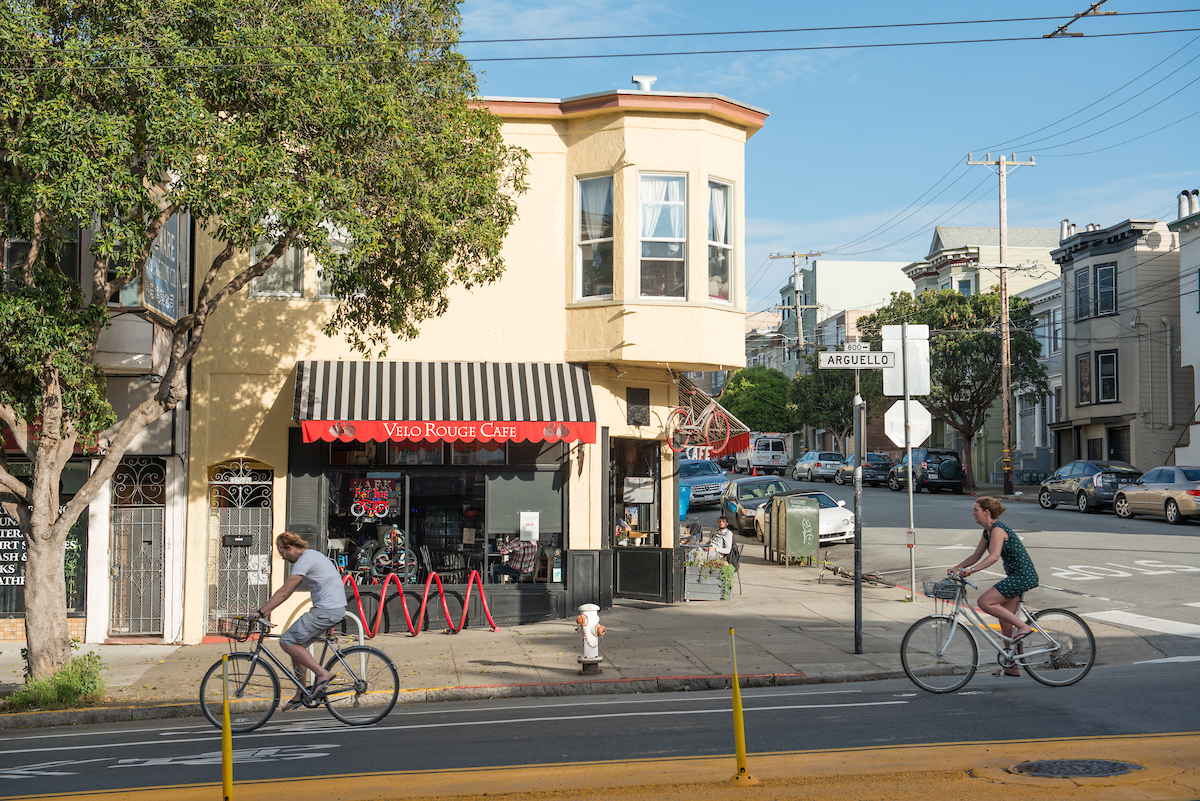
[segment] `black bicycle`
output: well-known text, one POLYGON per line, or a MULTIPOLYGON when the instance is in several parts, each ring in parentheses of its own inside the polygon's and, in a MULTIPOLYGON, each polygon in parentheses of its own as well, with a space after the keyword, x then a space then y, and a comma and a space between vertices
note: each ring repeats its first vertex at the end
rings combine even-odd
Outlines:
POLYGON ((391 712, 398 698, 399 683, 397 670, 390 657, 376 648, 359 645, 341 649, 333 636, 322 638, 322 653, 318 660, 335 675, 323 689, 311 690, 265 646, 265 639, 279 637, 268 632, 273 624, 243 616, 229 616, 218 619, 218 633, 234 642, 244 642, 256 635, 256 647, 248 652, 232 650, 227 661, 219 660, 207 671, 200 685, 200 702, 204 715, 215 727, 222 728, 225 668, 229 671, 227 688, 232 732, 243 733, 253 731, 267 722, 278 706, 280 698, 280 672, 297 686, 305 708, 317 708, 323 704, 334 717, 347 724, 359 726, 374 724, 391 712))

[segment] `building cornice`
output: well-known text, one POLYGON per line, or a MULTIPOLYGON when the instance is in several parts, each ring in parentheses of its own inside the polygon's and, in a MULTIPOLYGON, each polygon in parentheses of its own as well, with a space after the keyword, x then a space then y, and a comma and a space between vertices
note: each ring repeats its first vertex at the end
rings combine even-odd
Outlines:
POLYGON ((748 138, 761 129, 769 112, 716 94, 699 94, 633 91, 620 90, 578 96, 564 99, 481 97, 475 103, 504 119, 560 119, 581 118, 616 112, 647 112, 657 114, 698 114, 711 117, 743 129, 748 138))

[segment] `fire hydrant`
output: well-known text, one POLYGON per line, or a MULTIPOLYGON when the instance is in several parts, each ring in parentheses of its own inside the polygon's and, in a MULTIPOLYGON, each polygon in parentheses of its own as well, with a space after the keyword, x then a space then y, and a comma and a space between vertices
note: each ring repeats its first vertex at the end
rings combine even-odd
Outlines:
POLYGON ((580 606, 576 621, 582 642, 582 655, 577 659, 581 666, 580 674, 597 674, 602 673, 599 665, 602 660, 599 650, 599 642, 601 637, 605 632, 605 627, 599 623, 598 614, 600 607, 595 604, 588 603, 580 606))

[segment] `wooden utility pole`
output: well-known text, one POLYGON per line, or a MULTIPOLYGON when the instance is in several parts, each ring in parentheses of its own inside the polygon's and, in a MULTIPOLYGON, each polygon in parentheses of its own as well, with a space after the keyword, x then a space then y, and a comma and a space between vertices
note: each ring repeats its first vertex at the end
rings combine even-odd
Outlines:
POLYGON ((994 162, 989 152, 982 161, 975 161, 969 152, 967 165, 997 166, 999 179, 999 275, 1000 283, 1001 326, 1003 466, 1003 494, 1010 495, 1014 492, 1012 468, 1011 371, 1008 292, 1007 287, 1007 218, 1006 195, 1006 166, 1036 166, 1033 158, 1026 162, 1018 162, 1014 153, 1007 162, 1003 154, 994 162))
MULTIPOLYGON (((801 269, 799 260, 819 257, 822 253, 814 251, 802 254, 795 251, 791 253, 776 253, 768 255, 771 260, 789 258, 793 261, 793 291, 797 296, 794 307, 797 317, 797 359, 801 359, 804 349, 804 339, 802 311, 806 309, 817 309, 816 305, 802 305, 798 297, 801 284, 800 275, 801 269)), ((778 309, 788 308, 779 305, 778 309)))

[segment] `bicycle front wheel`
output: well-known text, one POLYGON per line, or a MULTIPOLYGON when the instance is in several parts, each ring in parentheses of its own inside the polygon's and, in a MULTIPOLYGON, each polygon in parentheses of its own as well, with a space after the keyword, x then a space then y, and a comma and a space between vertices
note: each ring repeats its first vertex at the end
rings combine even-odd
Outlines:
POLYGON ((325 668, 335 673, 326 690, 326 705, 330 713, 339 720, 350 725, 368 725, 378 722, 394 708, 398 695, 398 674, 392 660, 380 650, 367 646, 354 646, 343 650, 328 661, 325 668))
POLYGON ((966 685, 973 676, 978 661, 978 648, 974 638, 962 624, 947 616, 934 615, 922 619, 913 624, 904 636, 901 647, 901 662, 906 675, 919 687, 932 693, 945 693, 955 691, 966 685))
POLYGON ((250 653, 237 652, 229 655, 227 664, 219 660, 207 671, 200 685, 200 703, 205 717, 217 728, 222 728, 224 685, 224 666, 228 668, 227 688, 230 712, 231 732, 242 733, 253 731, 265 723, 276 709, 280 696, 279 679, 272 667, 264 660, 255 660, 250 653))
POLYGON ((674 452, 681 452, 688 446, 691 437, 690 430, 692 426, 690 416, 685 409, 675 408, 667 418, 665 429, 669 446, 674 452))
POLYGON ((707 444, 713 451, 718 452, 726 448, 731 432, 731 424, 725 414, 716 409, 710 416, 705 427, 705 436, 707 444))
POLYGON ((1074 613, 1059 609, 1046 609, 1033 615, 1036 629, 1017 643, 1017 661, 1031 677, 1044 684, 1051 686, 1067 686, 1078 682, 1089 672, 1095 661, 1095 643, 1093 635, 1086 623, 1074 613))

